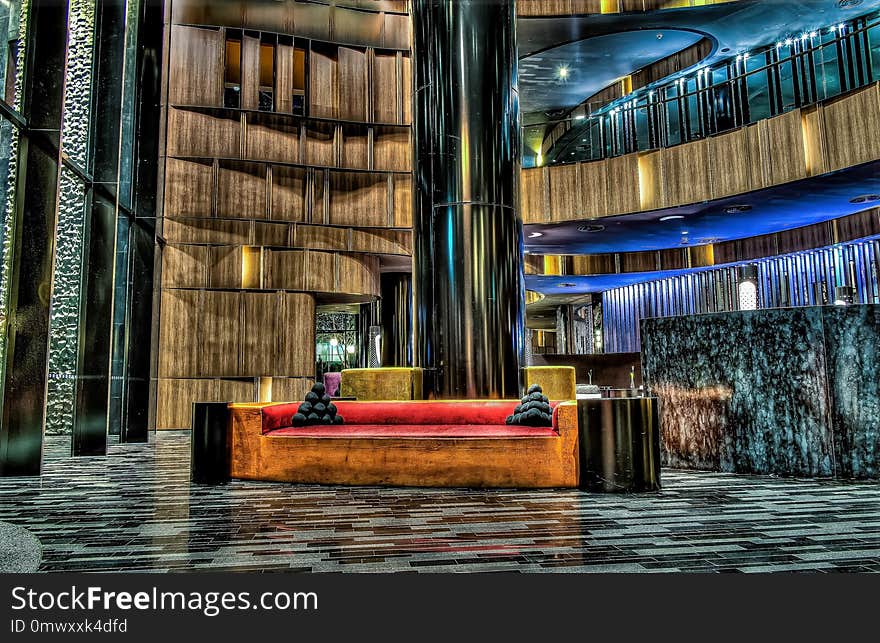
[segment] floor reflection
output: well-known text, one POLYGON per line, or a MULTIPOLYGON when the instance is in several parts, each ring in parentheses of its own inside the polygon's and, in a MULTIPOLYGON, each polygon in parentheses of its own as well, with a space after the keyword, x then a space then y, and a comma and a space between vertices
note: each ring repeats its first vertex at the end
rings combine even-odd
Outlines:
POLYGON ((45 472, 41 479, 0 479, 0 519, 31 529, 44 543, 44 571, 190 571, 194 570, 391 572, 396 571, 476 571, 573 572, 596 571, 880 571, 880 484, 797 480, 664 470, 664 492, 640 496, 593 495, 573 490, 499 491, 320 487, 238 481, 222 487, 198 487, 189 484, 189 442, 187 433, 162 433, 149 445, 112 446, 108 458, 68 458, 68 440, 56 437, 47 438, 45 472))

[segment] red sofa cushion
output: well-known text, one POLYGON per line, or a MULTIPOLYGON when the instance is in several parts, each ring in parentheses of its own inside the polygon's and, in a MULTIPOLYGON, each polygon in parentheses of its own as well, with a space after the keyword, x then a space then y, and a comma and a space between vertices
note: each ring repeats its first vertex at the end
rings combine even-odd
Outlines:
POLYGON ((336 426, 322 425, 306 427, 289 427, 272 431, 268 437, 303 437, 372 438, 408 438, 412 437, 435 438, 504 438, 527 437, 555 437, 559 434, 551 427, 533 427, 498 425, 408 425, 396 424, 394 425, 348 425, 336 426))
MULTIPOLYGON (((442 436, 444 427, 452 427, 461 432, 469 428, 485 432, 491 427, 503 429, 498 436, 515 437, 510 431, 524 430, 530 435, 535 435, 533 427, 508 427, 505 422, 517 405, 518 401, 457 401, 423 402, 419 401, 373 402, 339 401, 334 403, 345 424, 341 426, 323 426, 292 427, 292 417, 298 411, 299 403, 273 405, 262 409, 262 434, 275 433, 288 428, 295 432, 284 435, 299 435, 299 430, 304 435, 313 435, 325 430, 336 435, 354 435, 359 427, 366 427, 368 432, 375 434, 377 427, 388 430, 390 435, 402 436, 401 431, 394 431, 393 427, 405 427, 405 431, 416 431, 415 427, 424 427, 417 432, 419 436, 442 436)), ((553 427, 557 426, 556 418, 558 402, 550 402, 553 409, 553 427)), ((556 432, 548 427, 540 430, 556 432)))

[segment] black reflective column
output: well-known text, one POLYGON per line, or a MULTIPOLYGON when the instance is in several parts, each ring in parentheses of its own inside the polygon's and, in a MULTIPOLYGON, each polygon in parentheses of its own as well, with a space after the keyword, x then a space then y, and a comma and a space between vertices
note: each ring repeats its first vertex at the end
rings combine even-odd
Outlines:
POLYGON ((58 174, 58 150, 62 113, 64 73, 67 33, 67 4, 50 0, 35 0, 30 4, 22 111, 30 128, 20 141, 15 231, 11 273, 8 317, 6 321, 7 351, 3 385, 2 416, 0 423, 0 476, 39 475, 41 467, 42 444, 47 376, 47 353, 58 174))
POLYGON ((381 316, 382 338, 382 366, 408 367, 412 365, 412 276, 408 273, 382 273, 381 278, 381 316))
POLYGON ((155 345, 157 331, 153 324, 154 306, 155 227, 157 206, 156 200, 158 175, 161 103, 161 67, 163 40, 164 6, 163 0, 142 0, 140 7, 138 34, 136 100, 136 134, 133 153, 134 165, 131 194, 131 206, 134 216, 129 229, 127 277, 129 281, 123 350, 123 411, 120 423, 120 443, 148 442, 151 379, 154 365, 150 345, 155 345))
POLYGON ((517 398, 520 393, 520 365, 523 348, 524 287, 522 263, 522 224, 516 212, 520 147, 514 0, 414 0, 414 137, 415 157, 413 286, 416 365, 424 368, 426 395, 437 398, 517 398))

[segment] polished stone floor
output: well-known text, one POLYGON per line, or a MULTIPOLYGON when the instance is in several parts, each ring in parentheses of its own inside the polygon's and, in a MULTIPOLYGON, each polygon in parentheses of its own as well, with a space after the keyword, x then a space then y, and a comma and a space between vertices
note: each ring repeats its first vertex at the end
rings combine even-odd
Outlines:
POLYGON ((593 495, 577 491, 502 491, 312 487, 267 483, 237 482, 221 487, 198 487, 189 485, 189 441, 186 432, 161 433, 150 445, 112 446, 108 458, 68 458, 66 438, 48 437, 43 477, 39 479, 0 479, 0 519, 29 529, 42 541, 44 571, 189 571, 193 570, 386 572, 399 571, 645 572, 649 571, 750 572, 783 571, 880 571, 880 484, 784 479, 664 470, 662 493, 638 496, 593 495))

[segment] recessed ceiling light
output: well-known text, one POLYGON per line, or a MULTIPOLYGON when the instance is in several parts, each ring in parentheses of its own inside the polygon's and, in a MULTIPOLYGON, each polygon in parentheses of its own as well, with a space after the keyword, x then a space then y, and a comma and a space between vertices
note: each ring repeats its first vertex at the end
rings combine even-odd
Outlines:
POLYGON ((560 289, 561 288, 572 288, 576 287, 576 284, 566 282, 568 283, 563 283, 559 284, 560 289))
POLYGON ((880 195, 876 194, 868 194, 864 195, 861 195, 850 200, 850 203, 855 204, 860 204, 872 202, 880 201, 880 195))
POLYGON ((665 216, 660 218, 659 221, 662 222, 670 221, 675 220, 681 220, 685 218, 683 215, 668 215, 670 216, 665 216))
POLYGON ((753 206, 745 204, 738 204, 725 208, 724 213, 730 215, 739 214, 751 211, 753 208, 753 206))
POLYGON ((538 238, 544 236, 543 233, 539 232, 534 232, 530 234, 529 233, 529 238, 538 238))
POLYGON ((591 225, 585 225, 578 227, 578 231, 583 232, 595 233, 599 232, 604 231, 605 225, 593 224, 591 225))
POLYGON ((564 80, 568 78, 570 71, 568 66, 562 65, 557 70, 557 75, 560 79, 564 80))

